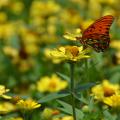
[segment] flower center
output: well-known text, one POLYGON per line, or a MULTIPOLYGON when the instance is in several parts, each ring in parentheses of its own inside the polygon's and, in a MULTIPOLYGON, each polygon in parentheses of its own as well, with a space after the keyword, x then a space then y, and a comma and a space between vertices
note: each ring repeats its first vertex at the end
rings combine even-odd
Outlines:
POLYGON ((67 46, 65 49, 67 54, 67 52, 70 52, 71 53, 73 57, 74 57, 78 56, 79 50, 77 46, 67 46))
POLYGON ((105 88, 104 91, 104 96, 106 97, 113 96, 111 95, 115 94, 114 90, 107 88, 105 88))
POLYGON ((50 82, 49 87, 53 89, 57 88, 56 87, 56 83, 54 82, 50 82))

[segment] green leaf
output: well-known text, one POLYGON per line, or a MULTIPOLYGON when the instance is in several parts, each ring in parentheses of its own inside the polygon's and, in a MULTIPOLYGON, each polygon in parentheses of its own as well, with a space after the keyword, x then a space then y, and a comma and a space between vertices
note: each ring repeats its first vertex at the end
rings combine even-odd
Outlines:
POLYGON ((115 83, 119 83, 120 78, 120 74, 118 70, 116 73, 112 74, 111 78, 110 79, 109 78, 110 82, 115 83))
POLYGON ((103 113, 105 117, 105 120, 116 120, 116 118, 117 116, 109 113, 108 110, 105 110, 103 113))
MULTIPOLYGON (((68 114, 73 115, 72 112, 72 106, 69 104, 65 102, 58 100, 56 101, 63 107, 57 107, 58 109, 68 114)), ((81 119, 82 120, 84 116, 83 112, 80 110, 76 108, 75 107, 76 115, 77 120, 81 119)))
POLYGON ((67 76, 61 73, 57 72, 55 73, 63 79, 68 81, 69 82, 70 82, 70 78, 67 76))
POLYGON ((60 98, 65 97, 69 95, 69 93, 60 93, 62 94, 58 93, 53 93, 49 94, 45 96, 38 100, 39 103, 49 102, 49 101, 60 98))
POLYGON ((80 90, 85 90, 90 88, 95 85, 99 83, 86 83, 88 84, 81 85, 76 87, 75 91, 78 93, 82 91, 80 90))
POLYGON ((83 96, 82 94, 79 98, 75 93, 74 97, 81 102, 85 103, 83 104, 88 104, 88 102, 83 96))

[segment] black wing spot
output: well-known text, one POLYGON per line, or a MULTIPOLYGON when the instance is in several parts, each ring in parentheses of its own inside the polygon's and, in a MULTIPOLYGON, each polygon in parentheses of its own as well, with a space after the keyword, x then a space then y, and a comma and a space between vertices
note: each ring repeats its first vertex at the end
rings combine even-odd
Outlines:
POLYGON ((104 33, 109 34, 109 32, 107 31, 104 33))
POLYGON ((109 30, 109 28, 106 28, 106 30, 109 30))

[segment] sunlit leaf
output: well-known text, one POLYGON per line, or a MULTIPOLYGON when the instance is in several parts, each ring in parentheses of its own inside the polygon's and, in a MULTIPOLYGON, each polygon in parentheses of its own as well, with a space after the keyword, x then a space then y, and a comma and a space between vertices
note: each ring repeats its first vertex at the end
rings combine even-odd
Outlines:
POLYGON ((62 94, 58 93, 53 93, 49 94, 45 96, 38 100, 39 103, 49 102, 49 101, 60 98, 65 97, 69 95, 69 93, 60 93, 62 94))
MULTIPOLYGON (((65 102, 58 100, 56 101, 63 107, 58 107, 58 109, 68 114, 72 115, 72 106, 69 104, 65 102)), ((77 120, 80 120, 78 119, 82 120, 82 119, 84 116, 83 112, 79 109, 75 108, 77 120)))
POLYGON ((70 78, 67 76, 61 73, 57 72, 56 72, 58 76, 59 76, 63 79, 68 81, 69 82, 70 82, 70 78))

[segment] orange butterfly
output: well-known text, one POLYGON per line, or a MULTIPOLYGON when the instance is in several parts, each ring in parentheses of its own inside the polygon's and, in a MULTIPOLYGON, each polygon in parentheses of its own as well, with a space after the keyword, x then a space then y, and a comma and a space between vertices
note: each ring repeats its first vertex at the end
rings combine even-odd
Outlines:
POLYGON ((110 40, 109 31, 110 27, 113 22, 114 18, 112 15, 108 15, 104 16, 97 20, 86 29, 83 32, 83 34, 81 38, 79 37, 76 38, 81 41, 79 42, 85 46, 83 47, 90 46, 92 47, 96 50, 94 51, 101 52, 102 52, 106 50, 109 46, 110 40))

